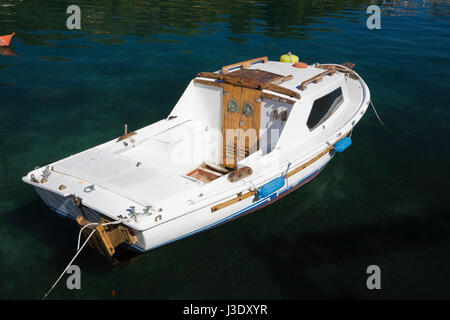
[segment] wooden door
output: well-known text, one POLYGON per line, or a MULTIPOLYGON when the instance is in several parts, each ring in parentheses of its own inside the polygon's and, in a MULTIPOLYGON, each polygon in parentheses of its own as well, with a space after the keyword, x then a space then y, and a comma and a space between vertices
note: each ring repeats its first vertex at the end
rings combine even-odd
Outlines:
POLYGON ((237 162, 257 150, 259 146, 259 134, 261 111, 261 93, 259 90, 224 84, 224 91, 222 109, 222 124, 223 146, 223 162, 225 167, 230 168, 236 168, 237 162))
POLYGON ((224 84, 223 87, 222 116, 222 128, 223 150, 223 163, 225 167, 232 168, 236 167, 236 156, 237 138, 236 133, 239 128, 241 107, 241 95, 242 87, 230 85, 231 84, 224 84))
POLYGON ((259 144, 259 135, 261 111, 261 93, 259 90, 246 88, 243 87, 241 91, 241 107, 239 129, 239 135, 236 148, 237 150, 237 157, 238 161, 258 150, 259 144))

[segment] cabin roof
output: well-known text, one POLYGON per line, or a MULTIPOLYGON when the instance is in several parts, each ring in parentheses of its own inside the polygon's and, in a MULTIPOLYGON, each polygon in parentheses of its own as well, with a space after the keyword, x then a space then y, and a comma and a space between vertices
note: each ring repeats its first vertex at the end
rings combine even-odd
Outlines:
MULTIPOLYGON (((280 83, 279 86, 295 91, 299 93, 303 96, 313 92, 318 85, 314 83, 309 84, 305 90, 300 90, 300 86, 303 82, 308 80, 324 72, 325 70, 314 66, 309 64, 307 68, 298 68, 294 67, 292 63, 288 63, 273 61, 269 61, 266 63, 260 63, 254 64, 247 69, 266 71, 271 73, 275 73, 285 77, 290 75, 294 76, 290 80, 280 83)), ((323 77, 323 83, 331 81, 335 81, 340 75, 336 73, 336 74, 329 76, 323 77)))
POLYGON ((342 71, 334 65, 309 65, 305 68, 297 68, 291 63, 264 60, 265 56, 260 63, 257 59, 250 60, 245 62, 223 67, 221 71, 211 72, 200 72, 196 81, 205 84, 213 84, 220 86, 219 82, 227 82, 233 84, 251 88, 261 88, 264 90, 274 91, 279 94, 298 99, 313 94, 325 85, 335 82, 343 77, 342 73, 335 71, 342 71), (248 61, 258 61, 252 64, 248 61), (208 79, 206 81, 198 78, 208 79))

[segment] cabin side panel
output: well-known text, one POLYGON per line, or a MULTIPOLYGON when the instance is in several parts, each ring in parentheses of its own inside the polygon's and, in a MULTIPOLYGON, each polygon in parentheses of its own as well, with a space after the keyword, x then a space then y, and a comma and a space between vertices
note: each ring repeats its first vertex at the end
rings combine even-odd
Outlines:
POLYGON ((183 94, 170 114, 170 116, 175 116, 184 118, 207 125, 209 129, 213 129, 220 130, 221 126, 221 105, 223 90, 222 88, 200 84, 196 84, 192 81, 183 94))
POLYGON ((262 154, 268 154, 274 149, 289 118, 293 107, 293 105, 288 103, 284 103, 270 99, 264 97, 262 104, 261 112, 260 129, 260 143, 259 147, 262 151, 262 154))
POLYGON ((223 92, 222 88, 210 86, 199 84, 194 84, 193 100, 191 103, 191 120, 202 123, 208 126, 209 130, 210 129, 220 130, 221 124, 221 104, 223 92))
POLYGON ((192 80, 177 102, 175 106, 172 110, 169 115, 169 117, 177 117, 181 118, 188 119, 191 117, 191 109, 193 97, 194 88, 194 84, 192 80))
POLYGON ((308 114, 304 107, 312 103, 308 98, 302 98, 302 99, 294 104, 290 106, 291 110, 289 114, 288 120, 285 124, 281 132, 278 140, 275 145, 272 146, 272 148, 279 147, 285 147, 289 148, 289 147, 303 143, 308 137, 310 133, 306 125, 306 119, 308 114))
POLYGON ((192 121, 200 123, 204 125, 204 129, 200 137, 198 137, 197 141, 200 145, 198 151, 203 161, 212 164, 219 164, 222 160, 222 141, 221 137, 223 89, 224 88, 200 84, 194 84, 193 93, 193 98, 191 104, 191 117, 192 121))

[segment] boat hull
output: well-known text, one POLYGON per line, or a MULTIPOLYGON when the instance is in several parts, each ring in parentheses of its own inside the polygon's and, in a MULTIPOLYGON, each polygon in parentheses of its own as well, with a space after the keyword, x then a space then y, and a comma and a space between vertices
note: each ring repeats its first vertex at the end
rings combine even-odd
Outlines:
POLYGON ((8 35, 0 36, 0 47, 9 47, 12 39, 15 34, 14 31, 12 34, 8 35))
MULTIPOLYGON (((217 204, 214 203, 206 207, 181 216, 144 231, 131 230, 137 238, 137 242, 133 245, 124 243, 121 247, 139 252, 146 252, 159 247, 215 227, 261 209, 273 203, 299 188, 316 177, 325 167, 334 155, 334 151, 330 151, 318 159, 308 167, 294 175, 288 178, 285 186, 264 198, 250 197, 215 212, 211 212, 211 207, 217 204)), ((74 220, 82 213, 91 222, 97 222, 101 214, 91 208, 86 208, 81 212, 72 199, 58 195, 50 191, 35 186, 35 188, 38 194, 48 207, 60 216, 74 220)))

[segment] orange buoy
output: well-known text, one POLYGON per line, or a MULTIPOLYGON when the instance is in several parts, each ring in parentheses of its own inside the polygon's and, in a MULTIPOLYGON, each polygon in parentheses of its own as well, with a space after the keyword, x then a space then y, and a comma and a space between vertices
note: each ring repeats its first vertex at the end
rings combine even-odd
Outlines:
POLYGON ((295 62, 293 66, 297 68, 306 68, 309 66, 305 63, 303 62, 295 62))
POLYGON ((12 37, 15 35, 15 32, 11 33, 13 34, 8 35, 0 36, 0 47, 9 47, 11 42, 12 37))

